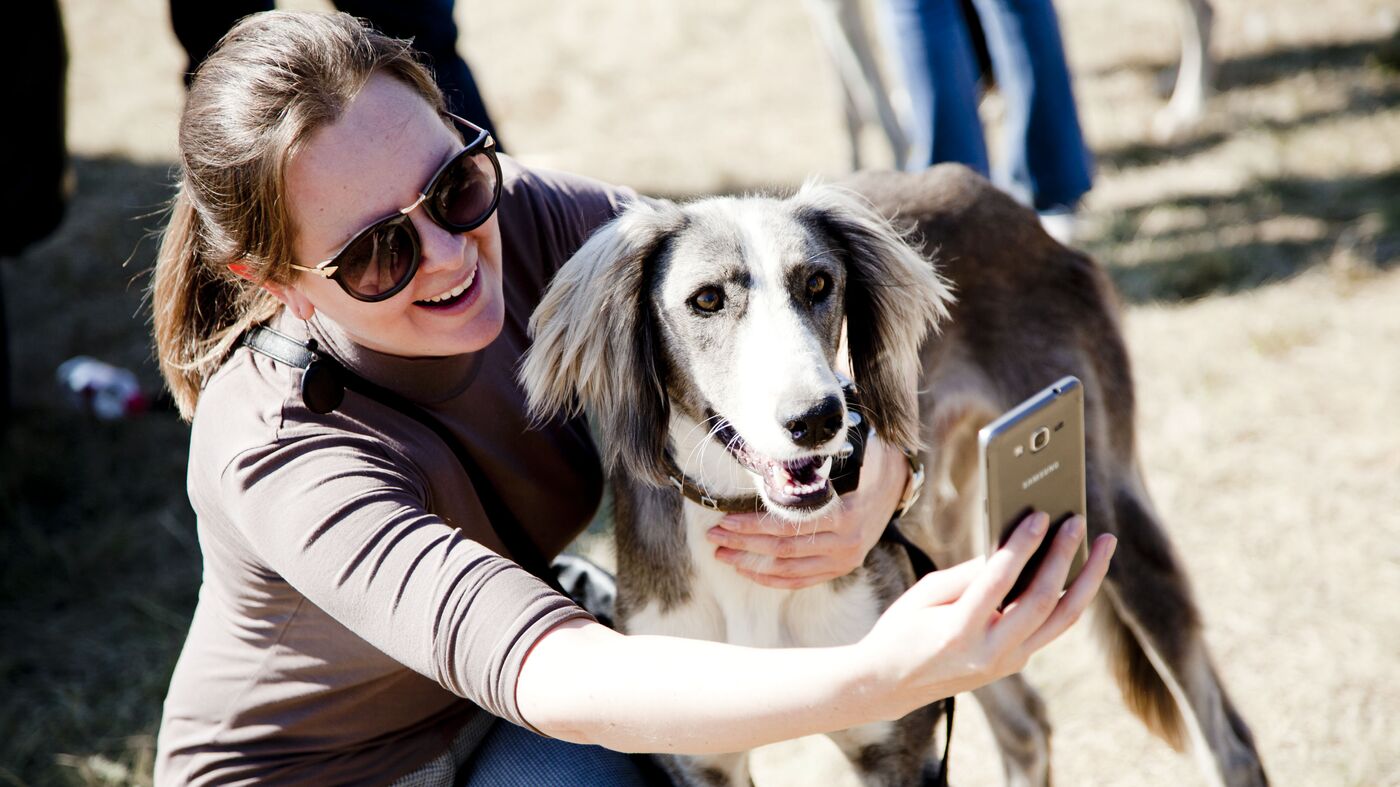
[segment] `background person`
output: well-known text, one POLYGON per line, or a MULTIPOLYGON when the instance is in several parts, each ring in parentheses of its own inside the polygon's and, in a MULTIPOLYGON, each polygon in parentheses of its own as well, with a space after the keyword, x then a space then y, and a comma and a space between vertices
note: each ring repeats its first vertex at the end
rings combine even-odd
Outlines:
POLYGON ((984 36, 997 86, 1004 99, 1001 163, 993 178, 978 112, 980 66, 969 31, 968 20, 958 0, 884 0, 885 27, 910 96, 912 123, 908 168, 915 171, 941 162, 960 162, 989 177, 1023 203, 1035 208, 1049 232, 1063 243, 1072 239, 1074 214, 1081 199, 1092 185, 1092 159, 1082 135, 1056 14, 1051 0, 971 0, 984 36))
MULTIPOLYGON (((488 130, 496 140, 500 150, 505 150, 496 127, 486 107, 469 66, 457 49, 459 31, 453 15, 455 0, 334 0, 339 10, 370 21, 377 29, 394 38, 412 39, 414 48, 425 56, 450 111, 488 130)), ((176 36, 187 56, 186 84, 191 80, 199 65, 220 39, 240 19, 253 13, 274 10, 274 0, 170 0, 171 23, 176 36)))
MULTIPOLYGON (((643 778, 621 751, 730 751, 903 714, 1016 671, 1079 616, 1101 583, 1113 542, 1100 539, 1081 578, 1055 603, 1079 534, 1067 527, 1026 602, 1003 615, 994 609, 1046 531, 1045 517, 1033 517, 993 559, 934 573, 902 597, 859 643, 841 648, 766 650, 663 637, 628 637, 609 630, 511 560, 481 506, 488 492, 504 501, 540 553, 556 554, 585 526, 600 494, 601 468, 581 418, 528 429, 523 397, 513 379, 530 311, 555 269, 633 194, 580 178, 528 169, 494 155, 488 136, 444 113, 440 93, 405 43, 376 34, 348 15, 271 13, 243 20, 202 66, 191 87, 180 130, 182 176, 151 287, 158 355, 178 407, 193 419, 188 484, 205 564, 200 600, 166 700, 157 749, 157 784, 266 780, 288 783, 628 784, 643 778), (429 410, 480 464, 491 489, 474 488, 441 439, 401 412, 352 393, 330 414, 307 408, 294 369, 236 346, 246 328, 267 322, 429 410)), ((875 451, 874 475, 827 525, 863 533, 883 528, 903 488, 897 451, 875 451)))

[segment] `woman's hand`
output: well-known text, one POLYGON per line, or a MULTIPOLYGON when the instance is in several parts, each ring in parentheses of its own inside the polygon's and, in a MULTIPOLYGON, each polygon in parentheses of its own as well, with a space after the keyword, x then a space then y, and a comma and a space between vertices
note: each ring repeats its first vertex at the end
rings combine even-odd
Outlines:
POLYGON ((908 463, 898 450, 872 437, 862 466, 860 484, 855 491, 842 495, 833 513, 799 526, 765 513, 727 515, 706 534, 716 548, 716 558, 733 566, 741 574, 764 586, 792 589, 803 588, 843 576, 861 565, 895 511, 908 479, 908 463))
POLYGON ((871 699, 881 704, 883 717, 896 718, 929 703, 1021 671, 1032 654, 1062 634, 1080 616, 1102 584, 1117 538, 1106 534, 1095 540, 1082 572, 1062 596, 1060 592, 1077 549, 1086 532, 1083 518, 1075 517, 1060 528, 1050 552, 1029 587, 1001 612, 997 608, 1048 530, 1048 516, 1037 512, 1021 523, 1008 543, 986 560, 973 560, 926 576, 892 604, 857 647, 875 666, 871 699))

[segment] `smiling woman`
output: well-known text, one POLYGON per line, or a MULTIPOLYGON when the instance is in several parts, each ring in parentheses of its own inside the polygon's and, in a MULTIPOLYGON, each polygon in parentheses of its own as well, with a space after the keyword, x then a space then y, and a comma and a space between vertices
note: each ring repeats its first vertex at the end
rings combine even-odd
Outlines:
MULTIPOLYGON (((532 425, 514 372, 529 343, 526 321, 560 265, 636 195, 578 177, 527 169, 497 154, 490 136, 444 112, 440 94, 406 43, 381 36, 348 15, 273 13, 250 16, 232 30, 195 75, 180 128, 181 179, 151 285, 156 341, 163 373, 192 429, 188 485, 205 565, 199 603, 165 703, 157 752, 156 783, 642 784, 644 772, 617 751, 726 751, 901 715, 951 692, 1006 675, 1078 617, 1107 569, 1107 545, 1099 545, 1085 577, 1056 605, 1064 562, 1052 557, 1040 604, 1003 616, 984 601, 1003 594, 1045 532, 1027 527, 985 568, 967 566, 933 575, 888 612, 867 639, 846 647, 763 651, 667 637, 625 637, 607 629, 516 561, 558 553, 589 521, 601 493, 602 469, 586 425, 579 417, 532 425), (425 413, 439 428, 355 390, 330 407, 308 407, 302 371, 243 345, 253 327, 272 327, 315 357, 326 357, 425 413)), ((878 473, 835 507, 824 525, 845 544, 882 529, 904 484, 902 471, 878 473)), ((827 546, 802 581, 813 584, 851 571, 865 555, 827 546)), ((771 557, 787 548, 772 535, 731 538, 715 549, 771 557)))

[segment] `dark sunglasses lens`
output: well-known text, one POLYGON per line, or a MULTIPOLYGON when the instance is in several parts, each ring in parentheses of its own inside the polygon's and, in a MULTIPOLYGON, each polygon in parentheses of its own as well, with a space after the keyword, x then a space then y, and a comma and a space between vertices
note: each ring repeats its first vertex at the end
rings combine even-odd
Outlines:
POLYGON ((379 225, 364 234, 343 251, 337 261, 340 266, 338 276, 347 288, 356 294, 368 298, 375 298, 394 289, 404 282, 411 273, 417 252, 416 242, 404 219, 395 219, 388 223, 379 225))
POLYGON ((496 170, 488 154, 478 153, 470 155, 462 155, 443 173, 431 197, 434 213, 451 229, 463 229, 480 225, 489 215, 494 206, 497 190, 497 179, 496 170))

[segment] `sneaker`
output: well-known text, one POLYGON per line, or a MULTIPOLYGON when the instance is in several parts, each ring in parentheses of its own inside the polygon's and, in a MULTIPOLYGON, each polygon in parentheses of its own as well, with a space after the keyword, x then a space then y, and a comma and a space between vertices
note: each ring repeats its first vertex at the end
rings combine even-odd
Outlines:
POLYGON ((1063 245, 1068 246, 1073 245, 1077 222, 1077 212, 1075 208, 1057 208, 1037 213, 1043 228, 1052 238, 1063 245))

